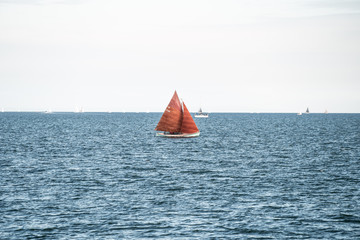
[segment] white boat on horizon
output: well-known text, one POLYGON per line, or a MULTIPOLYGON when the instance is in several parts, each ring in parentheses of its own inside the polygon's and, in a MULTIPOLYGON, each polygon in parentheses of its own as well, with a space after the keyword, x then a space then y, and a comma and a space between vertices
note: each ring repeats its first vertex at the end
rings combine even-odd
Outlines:
POLYGON ((75 111, 75 113, 84 113, 84 111, 82 107, 81 108, 77 108, 75 111))
POLYGON ((204 113, 202 110, 202 109, 201 107, 197 113, 195 113, 195 117, 198 118, 208 118, 209 113, 208 115, 208 113, 204 113))
POLYGON ((43 112, 46 114, 50 114, 54 112, 50 109, 47 110, 43 112))

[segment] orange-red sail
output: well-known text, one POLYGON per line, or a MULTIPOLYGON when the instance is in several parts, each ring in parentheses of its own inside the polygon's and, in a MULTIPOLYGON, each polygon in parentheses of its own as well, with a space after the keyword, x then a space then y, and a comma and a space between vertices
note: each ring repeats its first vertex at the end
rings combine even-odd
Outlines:
POLYGON ((176 91, 175 92, 170 102, 164 112, 158 124, 155 129, 155 130, 159 131, 174 132, 180 132, 182 123, 182 109, 181 104, 176 91))
POLYGON ((199 131, 194 121, 185 104, 184 102, 183 104, 183 116, 181 128, 181 133, 194 133, 199 132, 199 131))

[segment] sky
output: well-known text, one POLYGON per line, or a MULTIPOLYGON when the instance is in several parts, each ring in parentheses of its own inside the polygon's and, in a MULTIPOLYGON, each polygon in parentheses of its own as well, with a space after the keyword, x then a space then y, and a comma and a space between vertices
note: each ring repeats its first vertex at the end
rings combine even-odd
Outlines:
POLYGON ((0 0, 0 107, 7 111, 73 111, 81 107, 86 111, 163 112, 176 89, 190 111, 196 111, 201 107, 208 112, 304 112, 308 106, 311 112, 348 113, 360 113, 360 0, 201 0, 130 0, 0 0))

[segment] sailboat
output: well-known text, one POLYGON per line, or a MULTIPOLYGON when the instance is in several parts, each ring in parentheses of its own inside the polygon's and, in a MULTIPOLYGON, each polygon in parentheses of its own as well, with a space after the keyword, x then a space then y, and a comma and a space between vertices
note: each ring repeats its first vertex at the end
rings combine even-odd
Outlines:
POLYGON ((82 107, 78 108, 75 110, 75 113, 84 113, 84 111, 82 107))
POLYGON ((204 113, 201 108, 199 110, 195 115, 196 118, 208 118, 208 113, 204 113))
POLYGON ((162 137, 175 138, 186 138, 197 137, 201 134, 195 123, 193 119, 184 102, 180 100, 178 96, 176 90, 173 96, 163 114, 155 129, 157 131, 164 131, 162 132, 157 132, 156 136, 162 137))
POLYGON ((324 114, 328 114, 328 110, 326 109, 324 113, 324 114))
POLYGON ((50 114, 54 112, 50 109, 46 110, 44 113, 46 114, 50 114))
POLYGON ((307 114, 311 113, 309 111, 309 108, 307 108, 305 113, 307 114))

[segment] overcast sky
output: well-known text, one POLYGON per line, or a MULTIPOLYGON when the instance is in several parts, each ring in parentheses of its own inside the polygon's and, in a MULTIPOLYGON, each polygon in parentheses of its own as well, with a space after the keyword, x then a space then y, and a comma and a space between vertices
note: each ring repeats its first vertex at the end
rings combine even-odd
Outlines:
POLYGON ((85 111, 164 111, 175 89, 191 111, 197 111, 200 106, 206 111, 215 112, 300 112, 309 107, 311 112, 360 112, 360 0, 218 0, 131 0, 127 1, 111 0, 0 0, 0 108, 10 111, 42 111, 49 109, 56 111, 73 111, 78 107, 83 107, 85 111))

